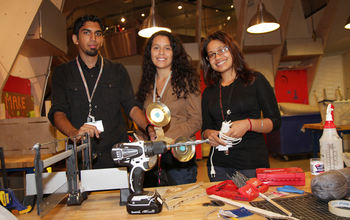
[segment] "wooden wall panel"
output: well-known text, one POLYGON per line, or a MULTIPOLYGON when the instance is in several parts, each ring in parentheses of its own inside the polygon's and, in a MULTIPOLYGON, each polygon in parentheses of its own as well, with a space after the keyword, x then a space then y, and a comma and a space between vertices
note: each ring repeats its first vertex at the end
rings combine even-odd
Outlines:
MULTIPOLYGON (((51 124, 46 117, 38 117, 34 118, 21 118, 0 120, 0 146, 4 148, 5 156, 20 155, 24 155, 35 154, 35 150, 31 150, 33 146, 37 143, 41 144, 51 142, 55 140, 55 135, 54 128, 51 124)), ((56 152, 56 146, 52 145, 47 145, 42 148, 41 154, 48 154, 56 152)))
POLYGON ((13 1, 1 0, 0 19, 1 19, 0 26, 0 30, 6 31, 6 34, 0 34, 0 42, 2 42, 0 45, 0 65, 4 67, 0 69, 0 74, 2 79, 4 79, 0 81, 0 88, 3 89, 3 83, 6 82, 7 77, 12 67, 22 45, 29 29, 36 14, 43 0, 19 0, 13 1))

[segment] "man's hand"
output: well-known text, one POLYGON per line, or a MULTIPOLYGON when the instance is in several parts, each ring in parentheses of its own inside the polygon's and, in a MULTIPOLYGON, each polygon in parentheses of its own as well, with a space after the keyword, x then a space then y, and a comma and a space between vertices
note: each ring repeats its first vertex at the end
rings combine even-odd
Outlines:
MULTIPOLYGON (((76 130, 76 135, 73 136, 81 135, 85 135, 83 134, 88 133, 91 138, 93 138, 95 135, 98 139, 99 138, 99 134, 102 132, 100 131, 95 127, 97 126, 86 124, 83 125, 83 126, 78 129, 80 130, 76 130)), ((80 139, 79 137, 78 139, 80 139)))
MULTIPOLYGON (((96 136, 98 139, 101 132, 97 130, 96 126, 85 124, 81 127, 80 126, 79 130, 72 126, 65 113, 61 112, 55 112, 54 115, 54 123, 56 128, 62 133, 68 137, 71 137, 79 135, 83 135, 86 133, 87 133, 92 137, 96 136)), ((82 138, 80 137, 76 138, 78 139, 78 140, 82 138)))

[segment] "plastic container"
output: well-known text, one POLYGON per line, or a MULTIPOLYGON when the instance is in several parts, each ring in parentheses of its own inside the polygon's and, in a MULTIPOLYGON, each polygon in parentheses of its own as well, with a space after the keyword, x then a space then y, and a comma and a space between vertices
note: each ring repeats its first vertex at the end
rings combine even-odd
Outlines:
POLYGON ((292 167, 288 168, 257 168, 256 170, 257 178, 262 182, 271 186, 274 185, 293 185, 304 186, 305 184, 305 174, 303 170, 301 168, 297 167, 292 167))
MULTIPOLYGON (((222 197, 229 198, 235 200, 247 201, 251 201, 258 197, 259 196, 259 192, 262 193, 266 192, 269 188, 269 185, 268 185, 261 183, 256 189, 255 186, 251 186, 252 192, 252 193, 248 195, 246 194, 242 194, 240 189, 244 188, 243 187, 239 189, 232 181, 233 180, 227 180, 222 182, 218 184, 210 187, 206 189, 207 194, 210 195, 214 194, 222 197)), ((246 186, 250 185, 249 182, 246 186)))
POLYGON ((321 160, 320 158, 311 158, 310 161, 310 172, 312 176, 318 175, 324 172, 324 164, 321 160))
POLYGON ((344 168, 344 164, 342 158, 343 149, 342 140, 339 136, 336 130, 336 127, 333 121, 334 120, 334 116, 333 112, 334 108, 333 104, 329 104, 327 108, 326 120, 323 128, 323 133, 319 141, 320 143, 320 150, 321 160, 324 164, 324 171, 326 172, 330 170, 336 170, 344 168))

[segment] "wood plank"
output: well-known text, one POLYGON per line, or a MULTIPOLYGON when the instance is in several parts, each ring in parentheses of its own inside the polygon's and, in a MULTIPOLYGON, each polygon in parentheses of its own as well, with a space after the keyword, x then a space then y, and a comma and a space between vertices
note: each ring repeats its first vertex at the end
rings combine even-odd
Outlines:
MULTIPOLYGON (((11 169, 26 168, 30 168, 34 167, 34 163, 35 155, 33 154, 31 155, 17 155, 5 156, 5 165, 6 169, 11 169)), ((42 160, 44 160, 54 155, 55 154, 42 154, 41 157, 42 160)), ((1 163, 0 166, 1 168, 1 163)))
MULTIPOLYGON (((304 123, 303 128, 308 129, 323 130, 323 124, 321 123, 314 123, 310 124, 305 124, 304 123)), ((341 126, 336 126, 337 131, 341 131, 350 130, 350 125, 345 125, 341 126)))

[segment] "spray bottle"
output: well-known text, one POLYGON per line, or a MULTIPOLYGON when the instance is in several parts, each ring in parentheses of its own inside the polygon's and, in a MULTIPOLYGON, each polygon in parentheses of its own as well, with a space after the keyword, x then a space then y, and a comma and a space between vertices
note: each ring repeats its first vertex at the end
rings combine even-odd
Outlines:
POLYGON ((342 144, 342 140, 339 136, 336 130, 336 127, 334 123, 334 114, 333 112, 334 108, 333 104, 328 104, 326 112, 326 118, 325 123, 323 127, 323 132, 322 136, 319 141, 320 141, 320 152, 321 160, 324 164, 324 168, 325 172, 332 170, 336 170, 344 168, 342 157, 343 149, 342 144))

